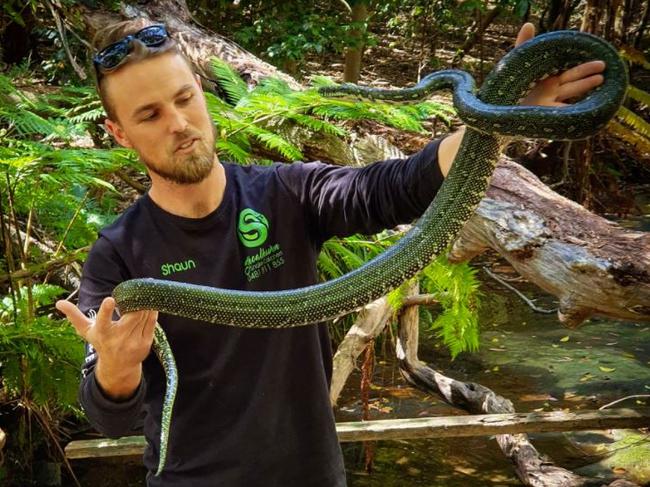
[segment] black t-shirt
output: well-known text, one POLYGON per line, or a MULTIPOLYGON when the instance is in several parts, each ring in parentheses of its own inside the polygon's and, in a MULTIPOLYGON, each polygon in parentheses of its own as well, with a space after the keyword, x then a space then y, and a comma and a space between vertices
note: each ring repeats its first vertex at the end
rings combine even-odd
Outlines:
MULTIPOLYGON (((144 194, 112 224, 102 230, 84 265, 79 301, 80 309, 90 316, 118 283, 132 278, 151 277, 232 289, 267 291, 307 286, 317 282, 316 260, 323 242, 330 237, 362 233, 370 234, 417 218, 430 203, 443 180, 437 161, 438 139, 408 159, 384 161, 362 168, 337 167, 320 163, 275 164, 271 166, 241 166, 225 163, 226 185, 222 202, 213 213, 198 219, 179 217, 163 210, 144 194)), ((328 394, 333 362, 327 325, 318 324, 286 329, 247 329, 222 326, 161 314, 158 321, 166 333, 175 356, 179 375, 178 390, 174 407, 166 467, 160 477, 148 476, 148 486, 332 487, 345 485, 345 473, 328 394)), ((133 399, 116 403, 103 395, 94 377, 95 353, 89 346, 80 389, 80 401, 92 425, 109 437, 131 435, 143 413, 147 446, 143 461, 150 472, 157 469, 161 414, 165 383, 163 369, 152 352, 143 364, 143 380, 133 399)))

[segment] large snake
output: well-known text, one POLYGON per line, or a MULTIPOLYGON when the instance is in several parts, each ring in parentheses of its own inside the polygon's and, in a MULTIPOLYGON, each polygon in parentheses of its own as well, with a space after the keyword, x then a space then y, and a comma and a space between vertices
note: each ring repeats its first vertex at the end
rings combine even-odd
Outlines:
MULTIPOLYGON (((254 292, 223 289, 155 279, 135 279, 123 282, 114 289, 113 295, 121 313, 145 309, 154 309, 164 313, 217 324, 254 328, 285 328, 305 325, 342 316, 382 296, 416 274, 454 241, 484 195, 506 138, 516 136, 564 140, 586 138, 602 128, 618 109, 624 98, 628 81, 626 68, 613 47, 595 36, 573 31, 559 31, 540 35, 509 52, 490 73, 476 96, 474 79, 468 74, 454 69, 430 74, 414 87, 400 90, 371 89, 348 84, 321 88, 320 93, 325 96, 354 96, 385 101, 412 102, 421 100, 436 90, 453 88, 453 103, 459 116, 468 127, 450 171, 432 203, 411 230, 396 244, 361 267, 339 278, 320 284, 297 289, 274 292, 254 292), (595 59, 605 61, 604 83, 578 102, 566 107, 515 106, 539 80, 575 65, 595 59)), ((177 383, 175 361, 162 328, 156 324, 153 347, 166 373, 167 383, 162 415, 159 464, 156 475, 160 474, 165 465, 171 418, 177 383)))

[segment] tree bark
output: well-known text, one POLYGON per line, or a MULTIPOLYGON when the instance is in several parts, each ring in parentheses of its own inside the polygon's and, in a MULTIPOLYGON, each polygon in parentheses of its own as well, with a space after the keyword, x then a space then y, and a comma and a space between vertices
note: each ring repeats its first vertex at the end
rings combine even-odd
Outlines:
MULTIPOLYGON (((357 83, 359 79, 361 67, 361 61, 364 47, 363 42, 364 29, 355 29, 351 32, 351 36, 357 43, 356 47, 347 47, 345 57, 344 82, 357 83)), ((356 0, 352 6, 351 18, 352 22, 366 22, 368 15, 368 6, 365 0, 356 0)))
POLYGON ((592 316, 606 316, 617 319, 650 322, 650 234, 628 230, 592 213, 554 192, 526 169, 504 156, 497 167, 487 194, 453 246, 450 257, 453 262, 468 260, 489 248, 496 249, 522 276, 560 299, 558 318, 568 327, 576 327, 592 316))
POLYGON ((587 4, 583 16, 580 31, 587 32, 596 35, 601 35, 600 21, 604 16, 607 4, 607 0, 587 0, 587 4))

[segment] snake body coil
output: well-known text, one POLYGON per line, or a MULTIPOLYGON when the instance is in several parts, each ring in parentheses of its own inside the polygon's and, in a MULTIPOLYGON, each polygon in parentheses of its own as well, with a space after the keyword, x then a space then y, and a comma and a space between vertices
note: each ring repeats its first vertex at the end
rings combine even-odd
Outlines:
MULTIPOLYGON (((621 106, 627 87, 627 71, 614 48, 599 38, 588 34, 571 31, 559 31, 538 36, 513 50, 496 65, 475 97, 474 79, 469 74, 454 70, 437 72, 425 77, 416 87, 399 90, 374 89, 348 85, 320 88, 323 96, 357 96, 362 98, 398 102, 412 102, 421 100, 435 90, 453 89, 453 102, 459 116, 468 127, 451 169, 432 203, 420 219, 398 243, 361 267, 337 279, 304 288, 274 292, 253 292, 229 290, 153 279, 135 279, 118 284, 113 294, 121 313, 144 309, 155 309, 161 312, 217 324, 256 328, 283 328, 305 325, 342 316, 382 296, 413 276, 454 241, 484 195, 500 154, 500 146, 505 137, 520 136, 563 140, 585 138, 603 127, 621 106), (605 61, 604 83, 579 102, 566 107, 515 106, 538 80, 572 66, 595 59, 605 61)), ((175 364, 162 330, 158 325, 153 344, 167 375, 167 390, 163 410, 159 472, 164 468, 176 380, 175 364)))

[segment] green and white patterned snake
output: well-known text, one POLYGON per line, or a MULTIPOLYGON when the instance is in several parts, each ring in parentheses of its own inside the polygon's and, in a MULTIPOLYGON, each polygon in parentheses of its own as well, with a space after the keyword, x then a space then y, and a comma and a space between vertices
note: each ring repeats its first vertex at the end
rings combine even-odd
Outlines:
MULTIPOLYGON (((595 36, 573 31, 559 31, 537 36, 509 52, 493 69, 476 95, 474 80, 468 73, 455 70, 445 70, 428 75, 412 88, 394 90, 374 89, 347 84, 320 88, 323 96, 351 96, 393 102, 418 102, 439 89, 453 89, 453 103, 459 116, 468 127, 450 171, 432 203, 411 230, 396 244, 361 267, 339 278, 313 286, 275 292, 254 292, 223 289, 155 279, 135 279, 123 282, 114 289, 113 295, 121 313, 147 309, 216 324, 253 328, 283 328, 300 326, 332 319, 348 313, 384 295, 415 275, 455 240, 485 194, 501 151, 502 143, 515 136, 562 140, 586 138, 602 128, 615 113, 623 101, 628 83, 626 67, 612 46, 595 36), (599 59, 606 63, 603 83, 575 104, 563 107, 515 106, 539 80, 581 63, 599 59)), ((156 475, 161 473, 165 465, 172 411, 178 381, 172 352, 161 327, 156 325, 153 348, 164 369, 167 381, 162 416, 159 465, 156 475)))

